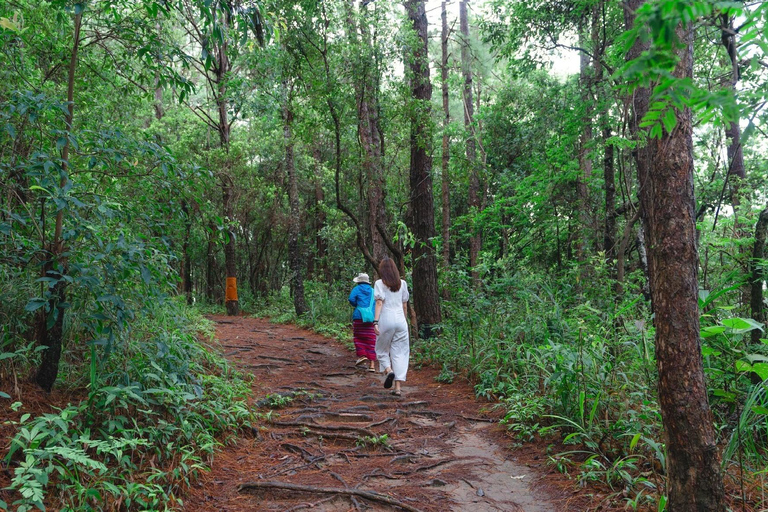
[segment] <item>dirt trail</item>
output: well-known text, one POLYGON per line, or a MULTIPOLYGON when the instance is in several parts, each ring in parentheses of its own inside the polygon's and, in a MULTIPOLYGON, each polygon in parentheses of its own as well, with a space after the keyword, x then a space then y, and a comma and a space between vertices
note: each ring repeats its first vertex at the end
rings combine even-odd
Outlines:
MULTIPOLYGON (((435 370, 411 368, 401 397, 395 397, 382 387, 382 376, 354 366, 355 354, 337 342, 291 326, 278 326, 259 319, 216 317, 218 339, 227 356, 244 370, 255 374, 253 389, 256 401, 270 393, 293 397, 286 406, 277 409, 254 426, 255 437, 243 439, 216 455, 211 473, 206 473, 185 498, 185 510, 194 512, 212 510, 224 512, 288 510, 343 511, 353 510, 484 511, 562 512, 568 509, 564 497, 546 496, 541 484, 545 468, 537 462, 519 463, 501 445, 500 428, 489 421, 468 385, 460 384, 442 385, 434 381, 435 370), (251 482, 261 486, 292 484, 316 489, 312 492, 271 487, 240 490, 241 485, 251 482), (387 446, 375 443, 385 434, 387 446)), ((263 400, 252 405, 266 415, 271 409, 263 400)))

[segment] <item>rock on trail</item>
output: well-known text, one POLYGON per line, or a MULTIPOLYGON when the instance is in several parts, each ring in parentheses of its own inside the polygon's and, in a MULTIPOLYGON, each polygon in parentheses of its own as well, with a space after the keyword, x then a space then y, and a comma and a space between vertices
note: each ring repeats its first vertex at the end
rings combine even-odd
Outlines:
POLYGON ((239 368, 254 375, 252 406, 260 415, 249 436, 215 454, 211 470, 198 480, 184 499, 186 512, 295 511, 403 510, 429 512, 462 511, 558 512, 568 510, 561 496, 548 496, 542 483, 545 468, 514 461, 514 454, 505 448, 502 428, 487 420, 469 385, 458 383, 447 385, 435 382, 435 370, 411 366, 401 397, 392 396, 382 385, 383 377, 354 366, 355 354, 338 342, 291 326, 274 325, 264 320, 238 317, 213 317, 221 349, 239 368))

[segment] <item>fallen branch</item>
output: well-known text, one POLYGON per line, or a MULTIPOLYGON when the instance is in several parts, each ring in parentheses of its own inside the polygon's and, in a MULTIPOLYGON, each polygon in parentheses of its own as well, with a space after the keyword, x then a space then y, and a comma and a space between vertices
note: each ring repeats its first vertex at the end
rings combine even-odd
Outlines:
POLYGON ((249 491, 263 489, 279 489, 303 492, 325 494, 342 495, 351 497, 356 496, 372 501, 388 504, 410 512, 422 512, 421 510, 388 496, 374 492, 351 489, 330 488, 271 481, 257 482, 242 483, 238 488, 238 492, 249 491))

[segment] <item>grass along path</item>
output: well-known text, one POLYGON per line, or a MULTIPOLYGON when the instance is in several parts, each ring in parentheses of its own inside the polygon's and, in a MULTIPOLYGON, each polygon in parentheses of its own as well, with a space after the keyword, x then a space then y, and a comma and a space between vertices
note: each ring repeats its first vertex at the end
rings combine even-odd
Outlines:
POLYGON ((260 418, 251 430, 252 435, 216 454, 212 470, 193 486, 185 500, 186 511, 214 510, 223 512, 313 509, 317 511, 377 510, 444 511, 448 510, 550 512, 584 509, 567 499, 573 496, 543 478, 552 470, 531 454, 528 461, 515 461, 516 454, 504 448, 503 430, 486 413, 468 385, 459 383, 447 385, 435 382, 435 370, 411 367, 401 397, 395 397, 382 387, 383 378, 354 365, 355 355, 338 342, 292 326, 276 325, 264 320, 238 317, 211 317, 217 324, 217 337, 226 356, 244 370, 253 374, 253 406, 260 418))

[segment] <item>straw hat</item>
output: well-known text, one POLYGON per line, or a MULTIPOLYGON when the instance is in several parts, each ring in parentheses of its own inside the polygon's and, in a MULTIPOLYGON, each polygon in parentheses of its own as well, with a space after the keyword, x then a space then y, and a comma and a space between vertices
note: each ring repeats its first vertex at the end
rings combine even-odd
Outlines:
POLYGON ((369 278, 368 274, 364 273, 359 273, 353 280, 353 282, 357 283, 361 283, 361 282, 370 284, 369 278))

